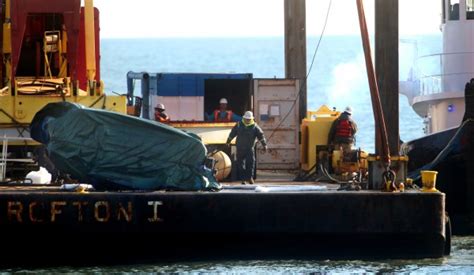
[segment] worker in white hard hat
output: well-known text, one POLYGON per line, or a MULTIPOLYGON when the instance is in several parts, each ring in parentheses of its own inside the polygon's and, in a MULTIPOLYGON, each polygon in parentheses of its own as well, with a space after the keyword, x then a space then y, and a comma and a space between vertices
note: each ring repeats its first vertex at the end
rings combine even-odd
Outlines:
POLYGON ((357 131, 357 125, 351 117, 352 113, 352 108, 349 106, 347 106, 344 111, 333 123, 330 130, 328 138, 328 142, 333 145, 335 150, 342 150, 343 154, 350 152, 355 141, 355 135, 357 131))
POLYGON ((262 130, 255 122, 253 114, 251 111, 246 111, 241 121, 240 121, 234 126, 229 135, 227 140, 227 144, 229 147, 231 142, 236 136, 237 158, 237 164, 239 176, 243 184, 247 183, 252 184, 254 183, 254 174, 255 154, 254 149, 257 138, 260 141, 265 151, 267 150, 267 145, 265 137, 262 130))
POLYGON ((209 116, 207 117, 208 121, 221 122, 236 122, 241 120, 242 118, 234 113, 232 111, 227 108, 228 104, 228 102, 226 98, 221 98, 219 102, 219 109, 214 110, 214 112, 209 116))
POLYGON ((155 114, 154 112, 155 118, 155 120, 160 122, 162 123, 166 123, 170 121, 170 117, 165 113, 165 107, 163 104, 159 103, 155 108, 155 114))

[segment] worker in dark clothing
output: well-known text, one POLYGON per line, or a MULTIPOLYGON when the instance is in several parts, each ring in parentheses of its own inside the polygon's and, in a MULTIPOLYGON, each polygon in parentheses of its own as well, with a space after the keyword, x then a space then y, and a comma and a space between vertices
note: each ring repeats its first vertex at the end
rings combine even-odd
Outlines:
POLYGON ((164 105, 160 103, 161 104, 157 104, 156 108, 155 106, 155 111, 154 116, 155 114, 155 120, 164 123, 166 123, 170 121, 170 117, 165 113, 165 109, 164 105))
POLYGON ((340 116, 333 123, 330 130, 328 138, 328 143, 334 145, 334 149, 338 150, 342 150, 343 154, 350 152, 355 141, 355 135, 357 131, 357 126, 355 122, 351 119, 352 112, 352 108, 348 106, 340 116))
POLYGON ((236 144, 237 150, 237 164, 239 175, 242 180, 242 184, 248 183, 253 184, 254 182, 253 177, 254 173, 255 155, 254 148, 257 138, 261 143, 265 152, 267 149, 267 144, 262 129, 255 123, 252 111, 246 111, 242 120, 237 123, 232 129, 227 140, 227 145, 230 146, 230 142, 237 136, 236 144))

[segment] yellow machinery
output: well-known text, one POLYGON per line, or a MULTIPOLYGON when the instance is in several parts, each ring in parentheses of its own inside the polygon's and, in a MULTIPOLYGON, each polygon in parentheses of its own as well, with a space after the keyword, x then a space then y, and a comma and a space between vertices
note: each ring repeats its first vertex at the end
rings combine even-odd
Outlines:
MULTIPOLYGON (((84 17, 84 25, 79 28, 84 29, 85 37, 85 57, 78 55, 78 58, 85 58, 87 87, 84 91, 78 86, 78 80, 74 80, 67 69, 72 65, 68 59, 68 45, 74 45, 63 22, 63 30, 50 29, 46 27, 42 30, 43 41, 36 46, 38 54, 35 60, 27 60, 22 55, 30 54, 24 50, 16 49, 20 52, 17 65, 11 62, 15 43, 12 37, 11 22, 15 8, 21 3, 13 3, 17 6, 12 7, 12 0, 4 0, 6 5, 3 17, 3 38, 2 49, 4 64, 2 70, 4 77, 4 87, 0 89, 0 115, 1 135, 15 133, 4 129, 23 129, 28 126, 36 112, 51 102, 67 101, 81 104, 87 107, 100 108, 123 113, 127 113, 126 96, 107 96, 103 93, 104 85, 96 80, 96 54, 94 46, 96 37, 94 27, 94 11, 92 0, 85 0, 84 17), (27 62, 43 64, 44 69, 36 71, 42 75, 27 75, 18 73, 22 67, 22 62, 27 62), (57 68, 55 73, 52 68, 57 68)), ((29 34, 35 25, 26 19, 25 35, 28 39, 23 44, 28 43, 34 36, 29 34)), ((60 3, 61 1, 47 0, 40 5, 60 3)), ((44 21, 48 22, 50 14, 44 14, 44 21)), ((78 14, 81 7, 77 7, 78 14)), ((66 7, 64 12, 69 12, 66 7)), ((75 2, 69 0, 63 2, 75 2)))
POLYGON ((323 152, 327 152, 328 138, 329 131, 333 122, 340 116, 340 112, 330 110, 325 104, 316 111, 307 111, 307 117, 302 121, 301 128, 301 155, 300 159, 301 165, 301 169, 308 172, 316 168, 318 155, 323 152))
MULTIPOLYGON (((3 25, 0 47, 4 63, 0 68, 0 139, 4 137, 29 137, 28 128, 35 114, 48 103, 64 101, 74 102, 88 107, 99 108, 122 113, 127 113, 127 96, 106 96, 104 92, 104 85, 99 78, 99 64, 95 64, 98 59, 98 49, 94 48, 99 39, 98 28, 95 24, 94 13, 99 14, 94 9, 92 0, 85 0, 81 10, 81 0, 44 0, 39 2, 31 0, 18 1, 10 0, 0 0, 4 8, 0 11, 3 25), (12 30, 12 26, 16 26, 16 30, 12 30), (46 7, 51 7, 50 13, 46 7)), ((23 158, 35 151, 30 146, 38 144, 23 138, 21 142, 10 142, 8 149, 8 158, 23 158)))
POLYGON ((341 113, 330 109, 324 105, 316 111, 308 111, 307 116, 302 122, 301 127, 301 156, 300 161, 302 170, 306 175, 319 173, 336 175, 343 179, 348 179, 352 173, 358 173, 365 174, 368 168, 367 159, 368 156, 366 152, 359 150, 354 150, 343 154, 341 150, 337 150, 337 148, 331 148, 328 139, 329 132, 334 121, 339 117, 341 113))

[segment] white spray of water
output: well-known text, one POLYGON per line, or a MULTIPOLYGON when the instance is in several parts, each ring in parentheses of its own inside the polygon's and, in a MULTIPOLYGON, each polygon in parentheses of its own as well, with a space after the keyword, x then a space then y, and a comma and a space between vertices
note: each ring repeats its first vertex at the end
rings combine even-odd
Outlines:
POLYGON ((359 130, 356 135, 356 146, 361 148, 370 152, 374 152, 374 123, 366 70, 364 56, 361 52, 356 57, 356 58, 348 62, 338 64, 332 71, 332 83, 329 90, 328 99, 328 103, 330 107, 334 107, 341 111, 347 106, 351 106, 353 111, 353 118, 356 122, 359 130))
MULTIPOLYGON (((339 110, 343 110, 347 106, 351 106, 353 110, 353 117, 359 127, 359 131, 356 136, 358 141, 358 147, 362 147, 370 152, 374 152, 374 144, 375 128, 372 107, 365 63, 364 56, 361 52, 356 58, 348 62, 338 64, 332 71, 332 83, 329 90, 328 97, 328 106, 335 107, 339 110)), ((400 135, 402 139, 409 140, 421 136, 421 132, 422 126, 419 118, 405 100, 400 99, 400 135)), ((401 47, 401 51, 400 55, 404 57, 400 63, 401 68, 410 67, 413 61, 409 51, 413 49, 401 47)), ((406 69, 400 70, 402 75, 406 78, 406 69)))
POLYGON ((358 109, 357 107, 371 102, 366 102, 368 95, 368 84, 363 54, 360 54, 352 61, 345 63, 338 64, 334 69, 332 73, 332 83, 328 97, 328 102, 329 106, 342 110, 346 106, 351 106, 356 109, 358 109))

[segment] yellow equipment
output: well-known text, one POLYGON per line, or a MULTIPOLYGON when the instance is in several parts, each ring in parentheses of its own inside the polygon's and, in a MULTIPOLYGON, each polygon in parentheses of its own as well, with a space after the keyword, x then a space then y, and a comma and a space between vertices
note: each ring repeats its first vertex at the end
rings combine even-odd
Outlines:
MULTIPOLYGON (((24 128, 28 126, 36 112, 49 103, 53 102, 66 101, 78 103, 88 107, 105 109, 122 113, 126 113, 126 96, 106 96, 102 94, 103 83, 95 85, 95 58, 94 41, 95 37, 94 30, 93 0, 86 0, 84 12, 85 22, 84 26, 86 50, 85 56, 87 68, 88 91, 92 86, 95 90, 91 92, 79 89, 77 82, 73 81, 67 70, 69 64, 66 58, 68 33, 63 24, 63 29, 48 29, 44 27, 42 46, 37 45, 37 53, 43 52, 37 56, 38 60, 19 59, 20 61, 40 64, 44 65, 44 75, 14 75, 10 58, 13 43, 10 19, 13 11, 11 1, 6 1, 5 12, 5 20, 3 24, 2 51, 5 61, 3 69, 5 76, 5 86, 0 89, 0 133, 4 134, 6 129, 24 128), (57 69, 55 74, 52 69, 54 62, 57 69)), ((45 13, 45 18, 52 15, 45 13)), ((43 5, 48 5, 47 0, 43 5)), ((15 66, 20 67, 22 63, 15 66)))
POLYGON ((423 187, 422 190, 424 192, 438 192, 438 190, 436 188, 436 177, 438 173, 437 171, 422 170, 421 172, 420 170, 422 182, 423 187))
MULTIPOLYGON (((98 74, 99 65, 96 61, 95 39, 99 39, 95 29, 93 0, 84 0, 85 6, 81 11, 80 1, 48 0, 39 1, 27 0, 22 1, 4 0, 4 8, 0 11, 3 28, 0 45, 4 63, 0 68, 0 140, 4 137, 20 138, 29 137, 28 128, 35 114, 48 103, 64 101, 77 103, 87 107, 104 109, 121 113, 127 113, 127 96, 107 96, 103 93, 104 85, 98 74), (87 79, 87 87, 80 84, 81 79, 87 79), (85 19, 83 24, 80 23, 82 14, 85 19), (11 28, 18 24, 16 32, 11 28), (47 7, 51 7, 51 11, 47 12, 47 7), (84 33, 84 38, 78 34, 84 33)), ((34 152, 34 148, 29 147, 39 145, 26 139, 16 142, 9 142, 8 153, 8 158, 24 158, 34 152)))
POLYGON ((307 117, 302 121, 301 128, 301 155, 300 159, 301 165, 301 169, 308 172, 315 169, 318 164, 316 159, 320 158, 319 154, 323 153, 328 151, 328 136, 332 123, 340 116, 340 112, 331 110, 325 104, 316 111, 307 111, 307 117))
POLYGON ((302 171, 307 174, 322 172, 324 174, 328 172, 333 175, 342 176, 346 181, 345 176, 349 177, 353 172, 365 174, 368 168, 368 164, 367 160, 368 154, 360 150, 353 150, 344 154, 339 150, 334 150, 330 145, 328 139, 329 132, 334 121, 339 117, 341 113, 335 110, 331 110, 327 106, 323 105, 316 111, 308 111, 307 116, 302 122, 301 127, 301 157, 300 159, 302 171))
POLYGON ((361 170, 368 170, 368 162, 367 160, 368 156, 367 152, 359 150, 353 150, 344 156, 343 155, 341 150, 333 150, 332 155, 331 162, 334 174, 341 175, 347 173, 357 172, 361 170))

